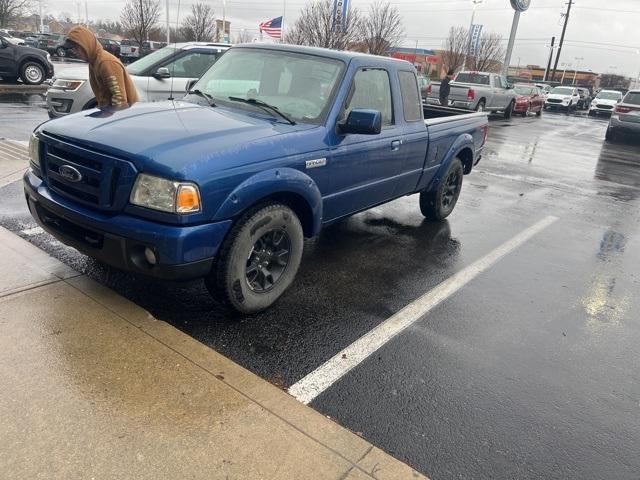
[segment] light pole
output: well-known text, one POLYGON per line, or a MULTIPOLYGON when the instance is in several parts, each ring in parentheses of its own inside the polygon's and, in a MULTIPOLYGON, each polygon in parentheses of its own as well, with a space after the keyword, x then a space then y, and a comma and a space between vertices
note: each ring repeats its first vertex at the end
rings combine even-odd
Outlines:
POLYGON ((574 57, 575 60, 577 60, 576 71, 575 69, 572 85, 575 85, 576 83, 577 72, 580 67, 580 62, 585 60, 584 59, 583 57, 574 57))
MULTIPOLYGON (((640 89, 640 70, 639 72, 636 81, 635 89, 640 89)), ((637 53, 640 57, 640 48, 638 51, 637 49, 637 53)))
POLYGON ((472 39, 472 35, 471 37, 474 22, 477 5, 482 4, 485 0, 472 0, 473 5, 473 9, 472 14, 469 30, 468 32, 469 38, 467 49, 467 54, 465 58, 465 61, 463 69, 466 70, 468 65, 468 61, 470 56, 471 51, 472 39))
POLYGON ((567 67, 571 67, 573 65, 570 63, 562 63, 561 66, 564 67, 563 73, 561 81, 561 86, 562 84, 563 86, 566 73, 567 67))

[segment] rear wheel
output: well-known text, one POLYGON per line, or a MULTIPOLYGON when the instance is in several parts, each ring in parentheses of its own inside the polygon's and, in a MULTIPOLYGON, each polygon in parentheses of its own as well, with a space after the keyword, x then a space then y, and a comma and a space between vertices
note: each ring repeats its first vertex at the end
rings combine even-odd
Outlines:
POLYGON ((614 141, 616 140, 618 136, 616 132, 613 127, 608 127, 605 134, 605 139, 610 142, 614 141))
POLYGON ((429 220, 434 221, 438 221, 442 220, 451 214, 454 209, 459 197, 462 187, 464 173, 462 163, 459 158, 455 158, 450 165, 438 187, 435 191, 424 191, 420 193, 420 208, 423 215, 429 220))
POLYGON ((509 119, 512 117, 514 106, 514 102, 511 102, 507 108, 504 112, 504 117, 505 119, 509 119))
POLYGON ((21 67, 20 71, 23 82, 28 85, 39 85, 44 82, 45 78, 45 72, 43 67, 38 63, 29 61, 24 63, 21 67))
POLYGON ((67 56, 67 50, 62 47, 58 47, 55 52, 57 56, 63 58, 67 56))
POLYGON ((220 250, 216 266, 205 280, 205 285, 211 294, 237 311, 246 314, 256 313, 270 307, 292 283, 299 267, 303 249, 303 229, 297 216, 288 206, 278 203, 269 203, 255 208, 244 214, 235 224, 225 240, 220 250))
POLYGON ((481 100, 476 107, 476 111, 479 112, 484 112, 486 109, 485 101, 483 100, 481 100))

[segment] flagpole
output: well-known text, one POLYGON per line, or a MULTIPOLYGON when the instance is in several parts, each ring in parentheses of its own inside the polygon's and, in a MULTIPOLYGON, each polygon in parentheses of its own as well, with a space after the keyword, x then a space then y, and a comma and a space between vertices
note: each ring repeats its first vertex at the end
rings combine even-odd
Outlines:
POLYGON ((285 25, 286 3, 286 0, 283 0, 283 13, 281 25, 281 44, 284 40, 284 36, 285 30, 284 31, 285 25))

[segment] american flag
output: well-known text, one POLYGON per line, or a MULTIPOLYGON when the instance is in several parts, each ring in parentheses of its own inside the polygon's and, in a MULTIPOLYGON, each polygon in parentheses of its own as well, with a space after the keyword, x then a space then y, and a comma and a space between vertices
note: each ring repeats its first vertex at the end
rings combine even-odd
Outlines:
POLYGON ((259 25, 260 31, 263 32, 263 31, 268 35, 273 38, 280 39, 282 38, 282 16, 270 20, 259 25))

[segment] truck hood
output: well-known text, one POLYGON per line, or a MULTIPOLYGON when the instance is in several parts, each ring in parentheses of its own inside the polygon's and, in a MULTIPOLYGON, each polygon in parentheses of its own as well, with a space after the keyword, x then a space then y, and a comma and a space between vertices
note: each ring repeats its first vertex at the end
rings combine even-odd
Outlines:
POLYGON ((289 125, 258 114, 219 107, 209 107, 181 101, 139 103, 127 109, 113 112, 93 109, 47 122, 39 127, 39 131, 88 148, 131 161, 139 171, 144 171, 171 178, 188 179, 202 163, 217 162, 221 169, 229 168, 287 155, 287 138, 275 143, 272 137, 294 134, 318 127, 306 124, 289 125), (257 148, 247 149, 256 144, 264 144, 257 148))

